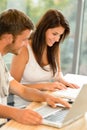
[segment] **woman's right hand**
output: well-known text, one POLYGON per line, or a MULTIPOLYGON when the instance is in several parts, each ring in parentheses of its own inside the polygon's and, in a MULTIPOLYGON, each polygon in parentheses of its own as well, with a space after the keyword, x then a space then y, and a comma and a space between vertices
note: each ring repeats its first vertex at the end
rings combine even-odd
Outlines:
POLYGON ((41 90, 56 91, 57 90, 67 89, 67 87, 63 84, 59 82, 55 81, 57 82, 53 82, 43 83, 43 87, 42 85, 41 90))

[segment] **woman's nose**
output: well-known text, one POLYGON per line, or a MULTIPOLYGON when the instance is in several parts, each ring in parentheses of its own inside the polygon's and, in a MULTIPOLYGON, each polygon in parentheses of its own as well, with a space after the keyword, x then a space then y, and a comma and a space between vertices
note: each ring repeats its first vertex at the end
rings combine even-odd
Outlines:
POLYGON ((58 42, 60 38, 60 36, 56 36, 55 39, 56 42, 58 42))
POLYGON ((28 40, 27 40, 23 42, 23 46, 27 46, 28 44, 28 40))

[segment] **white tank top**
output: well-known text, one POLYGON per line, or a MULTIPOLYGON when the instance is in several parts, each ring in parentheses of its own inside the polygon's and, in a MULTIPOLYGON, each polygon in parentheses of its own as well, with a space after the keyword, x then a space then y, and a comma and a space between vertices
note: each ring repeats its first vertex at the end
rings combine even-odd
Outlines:
POLYGON ((49 65, 44 66, 44 69, 41 68, 39 64, 37 62, 34 56, 32 49, 30 45, 28 45, 29 59, 28 63, 26 65, 23 75, 21 82, 23 84, 31 84, 35 83, 46 82, 53 81, 54 80, 56 75, 57 75, 57 72, 53 78, 53 75, 52 70, 51 70, 49 65), (46 69, 47 70, 49 71, 47 71, 43 70, 46 69))

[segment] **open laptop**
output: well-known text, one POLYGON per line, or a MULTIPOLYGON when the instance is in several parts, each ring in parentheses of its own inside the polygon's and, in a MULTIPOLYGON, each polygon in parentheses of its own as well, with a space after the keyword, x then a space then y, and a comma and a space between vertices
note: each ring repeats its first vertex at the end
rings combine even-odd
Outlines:
POLYGON ((75 100, 75 99, 77 96, 80 90, 83 86, 83 85, 87 83, 87 76, 74 74, 66 74, 64 77, 64 79, 68 82, 76 84, 80 87, 77 89, 73 88, 75 89, 68 87, 65 91, 64 89, 62 90, 57 90, 53 92, 52 93, 53 96, 58 97, 66 98, 70 99, 75 100))
POLYGON ((86 101, 87 97, 87 84, 84 84, 75 100, 70 109, 63 107, 53 108, 47 105, 44 106, 39 108, 35 109, 35 111, 42 115, 43 119, 43 124, 55 127, 60 128, 64 126, 69 124, 70 123, 71 123, 76 120, 83 116, 84 116, 85 112, 87 112, 87 105, 86 101))

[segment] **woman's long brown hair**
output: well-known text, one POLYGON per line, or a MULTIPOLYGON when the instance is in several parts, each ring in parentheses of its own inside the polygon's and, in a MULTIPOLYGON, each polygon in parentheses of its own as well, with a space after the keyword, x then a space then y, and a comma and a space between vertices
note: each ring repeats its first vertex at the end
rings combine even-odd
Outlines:
POLYGON ((47 46, 47 51, 47 56, 48 62, 53 71, 53 76, 56 73, 57 69, 57 68, 56 64, 58 59, 57 60, 58 56, 58 51, 59 43, 63 41, 70 32, 69 24, 67 20, 65 18, 61 12, 55 9, 51 9, 47 11, 39 21, 36 26, 36 29, 32 36, 32 48, 35 55, 37 61, 39 65, 43 68, 42 62, 42 58, 43 52, 46 46, 47 46), (61 35, 60 39, 57 43, 56 41, 55 44, 51 47, 48 46, 47 45, 45 39, 45 34, 48 29, 57 27, 61 26, 65 29, 65 30, 63 34, 64 35, 61 35))

